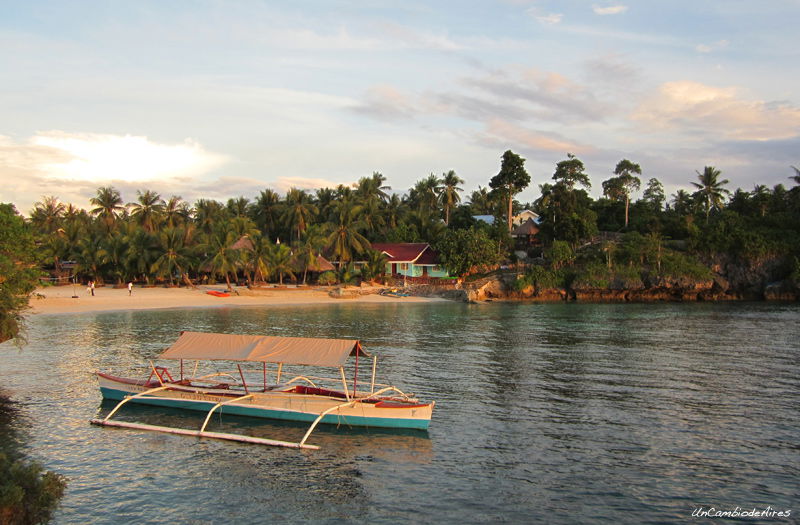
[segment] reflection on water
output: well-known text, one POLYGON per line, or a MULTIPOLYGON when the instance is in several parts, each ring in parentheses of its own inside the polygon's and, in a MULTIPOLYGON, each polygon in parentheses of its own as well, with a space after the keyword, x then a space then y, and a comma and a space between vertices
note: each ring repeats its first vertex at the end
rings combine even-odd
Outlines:
MULTIPOLYGON (((438 516, 469 523, 498 520, 517 522, 671 522, 687 520, 696 506, 792 508, 799 491, 800 311, 796 305, 743 304, 649 305, 527 305, 403 304, 292 308, 146 311, 33 317, 29 345, 21 352, 4 344, 0 383, 16 399, 21 412, 14 422, 29 434, 28 453, 71 480, 57 523, 206 523, 222 520, 233 523, 333 521, 391 523, 428 521, 438 516), (318 337, 360 338, 379 358, 379 379, 438 402, 429 433, 319 426, 310 440, 322 450, 311 452, 91 426, 87 420, 106 413, 114 405, 102 402, 92 372, 97 369, 147 374, 146 364, 176 338, 180 330, 318 337)), ((305 424, 264 421, 221 414, 212 417, 212 429, 297 442, 306 430, 305 424)), ((204 414, 128 404, 116 418, 153 424, 199 429, 204 414)))

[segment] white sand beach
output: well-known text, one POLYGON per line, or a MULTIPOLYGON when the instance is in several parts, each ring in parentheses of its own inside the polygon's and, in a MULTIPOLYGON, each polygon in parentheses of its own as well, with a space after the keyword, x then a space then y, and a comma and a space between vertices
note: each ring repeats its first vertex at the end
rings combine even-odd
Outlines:
POLYGON ((346 297, 331 297, 329 287, 286 287, 261 288, 253 290, 241 287, 234 287, 234 292, 228 297, 216 297, 205 292, 212 290, 225 291, 225 285, 201 286, 196 288, 134 287, 130 296, 127 289, 116 289, 110 286, 96 287, 94 296, 87 292, 86 286, 70 286, 63 286, 38 288, 31 299, 32 314, 57 314, 105 311, 174 308, 255 306, 291 306, 354 303, 414 303, 444 301, 444 299, 424 297, 389 297, 376 294, 383 287, 349 287, 344 290, 346 297))

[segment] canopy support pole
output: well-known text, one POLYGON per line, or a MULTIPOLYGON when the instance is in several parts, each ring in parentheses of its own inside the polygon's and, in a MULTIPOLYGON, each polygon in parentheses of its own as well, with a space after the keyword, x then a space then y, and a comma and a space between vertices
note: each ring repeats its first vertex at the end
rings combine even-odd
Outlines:
POLYGON ((371 382, 371 387, 370 392, 374 394, 375 388, 376 371, 377 361, 377 355, 373 355, 372 373, 371 382))
POLYGON ((348 401, 352 400, 351 399, 348 389, 345 373, 344 368, 345 367, 341 366, 339 368, 344 389, 345 396, 348 401))
POLYGON ((277 384, 280 384, 280 380, 281 376, 283 363, 279 363, 277 372, 276 381, 277 384))
POLYGON ((216 404, 208 413, 203 424, 200 429, 200 433, 203 433, 209 421, 212 414, 215 410, 223 405, 243 400, 254 396, 251 394, 247 395, 228 400, 222 401, 216 404))
POLYGON ((357 351, 355 358, 355 368, 354 372, 353 391, 353 398, 357 397, 357 381, 358 373, 359 355, 360 351, 357 351))
POLYGON ((154 373, 157 378, 161 386, 164 386, 163 380, 155 367, 152 360, 149 361, 153 375, 154 373))
POLYGON ((107 422, 124 404, 133 399, 147 395, 153 393, 157 391, 164 390, 169 388, 169 386, 163 386, 162 386, 149 389, 134 395, 130 396, 126 396, 103 420, 103 422, 107 422))
POLYGON ((240 374, 240 379, 241 377, 243 387, 246 393, 249 394, 249 392, 240 364, 237 364, 237 367, 240 374))
POLYGON ((263 365, 263 391, 266 392, 267 390, 267 381, 266 376, 267 378, 266 371, 266 361, 262 363, 263 365))

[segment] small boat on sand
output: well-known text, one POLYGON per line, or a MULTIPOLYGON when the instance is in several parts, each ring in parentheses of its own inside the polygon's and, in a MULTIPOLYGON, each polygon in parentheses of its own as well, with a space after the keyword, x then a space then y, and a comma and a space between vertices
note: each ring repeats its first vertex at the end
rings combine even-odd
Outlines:
POLYGON ((305 443, 318 423, 340 425, 424 430, 428 428, 435 402, 423 402, 393 386, 375 383, 377 358, 372 357, 371 378, 367 388, 358 383, 358 357, 370 358, 357 340, 286 337, 190 332, 182 332, 177 341, 160 355, 159 359, 179 360, 179 370, 171 372, 165 367, 149 363, 149 376, 145 379, 124 378, 98 371, 97 375, 102 397, 121 401, 105 418, 90 420, 93 424, 141 429, 297 448, 319 448, 305 443), (213 412, 265 418, 310 422, 310 427, 301 441, 294 443, 233 434, 210 432, 205 430, 213 412), (126 402, 130 402, 208 412, 200 431, 110 420, 126 402), (327 378, 305 375, 288 376, 283 369, 286 364, 339 369, 339 378, 327 378), (235 363, 236 370, 196 375, 200 362, 207 363, 222 362, 235 363), (349 386, 344 365, 350 356, 356 357, 352 380, 349 386), (194 361, 192 374, 187 374, 185 361, 194 361), (249 363, 250 370, 242 368, 249 363), (261 365, 253 369, 254 362, 261 365))

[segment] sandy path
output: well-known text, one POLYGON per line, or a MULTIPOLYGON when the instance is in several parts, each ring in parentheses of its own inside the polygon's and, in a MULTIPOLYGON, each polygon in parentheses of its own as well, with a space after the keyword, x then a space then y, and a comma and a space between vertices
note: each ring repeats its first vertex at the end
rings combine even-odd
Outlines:
MULTIPOLYGON (((336 298, 329 296, 327 288, 319 287, 274 289, 269 288, 256 291, 251 291, 245 288, 233 288, 241 293, 221 298, 208 295, 205 291, 212 290, 224 291, 225 286, 201 286, 196 289, 155 287, 151 288, 134 287, 133 292, 129 297, 127 289, 116 289, 109 287, 100 287, 95 289, 95 297, 88 293, 85 286, 65 286, 38 288, 30 302, 32 314, 56 314, 122 310, 134 310, 168 308, 253 306, 312 305, 354 303, 413 303, 442 301, 442 299, 422 297, 388 297, 375 294, 361 295, 351 298, 336 298)), ((354 291, 358 288, 347 288, 354 291)))

